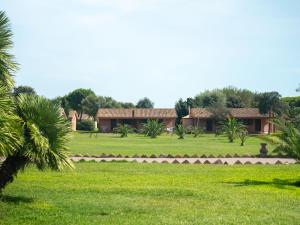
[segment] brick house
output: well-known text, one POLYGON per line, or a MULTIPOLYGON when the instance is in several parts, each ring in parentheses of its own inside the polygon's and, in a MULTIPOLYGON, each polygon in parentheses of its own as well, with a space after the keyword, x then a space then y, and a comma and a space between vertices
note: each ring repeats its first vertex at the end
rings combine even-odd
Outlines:
POLYGON ((98 127, 100 131, 105 132, 112 132, 115 127, 119 124, 128 124, 133 128, 138 129, 142 128, 143 124, 147 122, 148 119, 153 119, 158 120, 164 124, 167 130, 171 130, 175 127, 176 117, 177 119, 177 114, 175 109, 127 109, 120 108, 116 109, 111 109, 105 108, 107 109, 99 109, 97 113, 97 117, 98 127))
MULTIPOLYGON (((275 131, 275 126, 268 121, 272 118, 266 114, 261 114, 257 108, 230 108, 229 111, 229 117, 235 118, 245 124, 249 133, 267 133, 270 131, 271 133, 275 131)), ((186 127, 198 127, 203 129, 208 132, 212 132, 216 130, 216 125, 212 117, 213 116, 211 112, 204 108, 191 108, 189 115, 182 118, 182 124, 186 127)))

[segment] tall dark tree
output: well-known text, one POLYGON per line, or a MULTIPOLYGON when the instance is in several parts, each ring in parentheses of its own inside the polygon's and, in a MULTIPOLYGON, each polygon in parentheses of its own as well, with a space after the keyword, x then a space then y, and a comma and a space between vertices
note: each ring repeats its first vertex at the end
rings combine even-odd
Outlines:
POLYGON ((81 88, 73 91, 66 96, 66 99, 70 108, 77 111, 78 114, 81 121, 81 119, 83 111, 82 105, 81 104, 83 99, 90 95, 94 95, 95 97, 95 93, 90 89, 85 89, 81 88))
MULTIPOLYGON (((281 95, 277 92, 264 92, 266 93, 259 94, 258 97, 258 106, 260 113, 265 114, 269 114, 269 117, 273 117, 275 113, 276 114, 281 114, 281 113, 283 106, 281 99, 281 95)), ((270 122, 269 124, 269 128, 268 132, 270 135, 271 131, 271 127, 272 125, 270 122)))
POLYGON ((177 113, 177 118, 176 123, 179 124, 182 118, 183 117, 189 114, 188 104, 187 101, 183 101, 183 99, 181 98, 176 102, 175 107, 175 109, 177 113))
POLYGON ((136 106, 136 108, 153 108, 154 106, 154 104, 149 98, 145 97, 144 98, 139 100, 136 106))
POLYGON ((14 92, 13 92, 15 96, 17 96, 21 94, 37 95, 35 90, 33 90, 35 89, 29 86, 19 86, 14 88, 14 92))
POLYGON ((92 117, 93 117, 94 120, 96 120, 96 116, 97 112, 100 107, 100 102, 98 97, 94 95, 90 95, 83 99, 81 104, 83 109, 83 112, 87 114, 92 117))

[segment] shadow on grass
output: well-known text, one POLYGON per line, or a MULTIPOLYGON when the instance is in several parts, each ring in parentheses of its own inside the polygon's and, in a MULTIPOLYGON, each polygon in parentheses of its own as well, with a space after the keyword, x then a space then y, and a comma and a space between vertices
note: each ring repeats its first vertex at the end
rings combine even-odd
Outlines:
POLYGON ((0 201, 8 203, 16 204, 23 203, 32 203, 34 201, 33 198, 18 196, 1 195, 0 196, 0 201))
POLYGON ((272 185, 276 187, 281 189, 285 189, 288 187, 293 187, 300 188, 300 180, 297 181, 293 180, 286 180, 275 178, 271 181, 262 181, 252 180, 246 179, 245 181, 241 182, 226 182, 227 184, 231 184, 235 186, 253 186, 268 185, 272 185))

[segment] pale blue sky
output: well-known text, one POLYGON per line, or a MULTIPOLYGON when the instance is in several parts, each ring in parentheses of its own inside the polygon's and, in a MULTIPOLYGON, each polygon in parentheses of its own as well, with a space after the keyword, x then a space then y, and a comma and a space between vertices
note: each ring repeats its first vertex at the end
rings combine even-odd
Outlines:
POLYGON ((157 107, 173 107, 176 100, 180 97, 189 97, 207 89, 218 88, 231 85, 256 91, 267 91, 276 90, 285 96, 296 95, 295 90, 300 80, 300 1, 296 0, 126 0, 23 0, 2 1, 0 9, 6 11, 11 20, 15 44, 14 52, 21 67, 16 78, 18 85, 31 85, 40 94, 50 98, 65 94, 74 89, 80 87, 93 89, 99 95, 111 96, 118 100, 135 102, 140 98, 146 96, 152 99, 157 107))

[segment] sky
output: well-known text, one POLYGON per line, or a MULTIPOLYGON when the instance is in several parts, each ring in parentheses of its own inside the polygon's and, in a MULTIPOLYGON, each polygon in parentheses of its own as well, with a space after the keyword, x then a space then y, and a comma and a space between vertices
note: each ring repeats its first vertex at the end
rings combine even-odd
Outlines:
POLYGON ((6 11, 11 21, 15 44, 13 52, 21 68, 16 75, 17 85, 30 85, 41 95, 51 98, 64 95, 77 88, 91 88, 97 95, 110 96, 119 101, 136 102, 147 95, 155 103, 155 107, 173 107, 175 102, 180 98, 192 97, 205 90, 233 86, 259 92, 268 91, 278 91, 284 96, 297 96, 296 89, 300 80, 300 1, 296 0, 145 0, 74 0, 70 1, 60 0, 11 0, 1 2, 0 9, 6 11))

